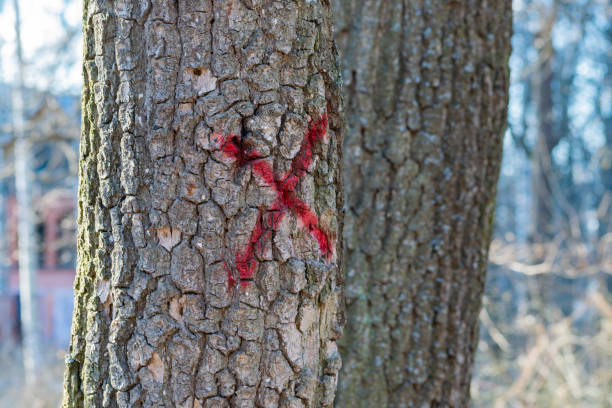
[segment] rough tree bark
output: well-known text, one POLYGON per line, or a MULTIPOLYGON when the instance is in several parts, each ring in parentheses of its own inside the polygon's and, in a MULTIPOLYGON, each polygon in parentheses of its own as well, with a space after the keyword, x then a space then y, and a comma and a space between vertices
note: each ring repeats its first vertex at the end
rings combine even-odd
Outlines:
POLYGON ((79 198, 78 269, 75 285, 75 311, 65 379, 64 407, 329 407, 333 402, 340 361, 336 343, 342 325, 340 309, 342 241, 341 130, 339 83, 330 23, 330 5, 321 1, 225 0, 85 0, 84 5, 84 79, 79 198))
POLYGON ((508 98, 511 21, 511 2, 505 0, 456 2, 392 0, 384 2, 366 0, 336 2, 336 36, 344 68, 347 133, 344 147, 347 208, 345 221, 347 325, 341 343, 342 367, 336 407, 463 407, 468 405, 471 371, 478 335, 478 319, 484 283, 508 98))

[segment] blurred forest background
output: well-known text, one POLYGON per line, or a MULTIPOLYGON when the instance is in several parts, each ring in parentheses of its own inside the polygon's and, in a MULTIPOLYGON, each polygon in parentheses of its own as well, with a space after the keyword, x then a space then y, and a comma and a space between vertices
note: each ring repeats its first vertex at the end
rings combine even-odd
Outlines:
MULTIPOLYGON (((473 407, 612 407, 612 0, 515 0, 510 110, 499 189, 495 239, 492 244, 484 305, 481 315, 481 336, 472 383, 473 407)), ((15 0, 0 0, 0 316, 0 407, 55 407, 60 402, 64 351, 68 343, 72 306, 72 283, 75 265, 76 197, 80 111, 81 2, 75 0, 19 1, 21 19, 16 23, 15 0), (29 359, 42 384, 34 387, 24 380, 21 335, 25 329, 21 318, 18 251, 24 221, 19 212, 31 207, 31 268, 35 273, 33 325, 38 336, 29 359), (18 42, 16 27, 22 35, 18 42)))

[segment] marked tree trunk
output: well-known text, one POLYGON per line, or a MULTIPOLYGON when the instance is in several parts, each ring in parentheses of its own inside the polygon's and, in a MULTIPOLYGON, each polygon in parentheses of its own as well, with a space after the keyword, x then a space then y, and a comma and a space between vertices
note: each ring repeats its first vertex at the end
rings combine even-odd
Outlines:
POLYGON ((79 198, 78 269, 75 285, 75 311, 65 379, 64 407, 327 407, 333 404, 340 361, 336 343, 342 324, 340 311, 342 242, 341 128, 338 80, 328 4, 319 1, 223 0, 136 1, 124 0, 84 0, 84 79, 79 198))
POLYGON ((345 222, 347 323, 341 345, 343 362, 336 406, 340 408, 357 407, 467 407, 471 372, 478 335, 478 320, 485 277, 508 98, 511 9, 510 1, 425 2, 353 0, 335 3, 336 34, 344 69, 347 133, 344 146, 347 211, 345 222))

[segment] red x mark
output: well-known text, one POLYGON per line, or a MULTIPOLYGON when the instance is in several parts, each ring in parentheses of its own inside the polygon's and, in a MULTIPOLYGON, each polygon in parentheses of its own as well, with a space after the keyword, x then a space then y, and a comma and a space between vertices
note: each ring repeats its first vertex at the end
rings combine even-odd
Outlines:
MULTIPOLYGON (((312 148, 325 137, 328 121, 326 113, 320 119, 310 125, 305 135, 299 151, 292 161, 291 167, 287 174, 279 178, 275 177, 273 169, 267 161, 263 160, 257 151, 245 151, 238 136, 230 134, 225 139, 217 134, 217 141, 221 143, 221 151, 235 160, 238 167, 250 164, 254 173, 258 175, 269 186, 273 187, 276 194, 276 199, 265 214, 260 208, 256 223, 245 248, 235 254, 235 263, 243 286, 247 286, 249 281, 253 278, 257 265, 255 254, 263 252, 265 244, 270 241, 273 231, 277 230, 287 210, 291 210, 298 218, 309 233, 317 240, 321 253, 328 258, 331 256, 332 250, 328 236, 318 224, 317 216, 304 201, 299 198, 294 191, 299 181, 306 173, 312 162, 312 148)), ((236 283, 228 267, 228 283, 231 288, 236 283)))

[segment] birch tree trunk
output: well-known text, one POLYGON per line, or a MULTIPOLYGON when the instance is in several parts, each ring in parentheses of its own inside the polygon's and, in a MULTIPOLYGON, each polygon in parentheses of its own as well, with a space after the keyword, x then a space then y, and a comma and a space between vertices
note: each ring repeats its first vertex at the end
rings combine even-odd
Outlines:
MULTIPOLYGON (((7 226, 7 206, 5 180, 0 177, 0 302, 4 302, 8 293, 9 277, 9 258, 7 226)), ((0 146, 0 168, 4 168, 4 158, 5 150, 4 146, 0 146)), ((0 331, 4 326, 5 325, 0 325, 0 331)), ((5 335, 4 332, 1 334, 5 335)))
POLYGON ((343 62, 347 112, 347 135, 344 146, 347 187, 346 242, 346 295, 348 319, 341 345, 343 360, 337 407, 467 407, 471 372, 478 335, 478 317, 481 305, 494 208, 508 98, 511 9, 511 1, 429 2, 353 0, 335 3, 336 37, 343 62))
POLYGON ((317 1, 227 0, 182 0, 176 1, 84 0, 84 79, 79 198, 78 269, 75 287, 75 311, 65 379, 64 407, 328 407, 333 403, 340 361, 336 343, 340 330, 342 196, 340 154, 342 140, 338 80, 328 4, 317 1))
POLYGON ((35 217, 32 198, 32 185, 34 181, 32 163, 31 145, 25 133, 24 64, 21 39, 21 26, 19 0, 14 0, 16 47, 17 77, 12 99, 15 165, 15 182, 17 206, 18 254, 19 276, 19 296, 23 362, 25 379, 26 384, 31 385, 37 382, 40 359, 40 346, 36 281, 38 270, 38 247, 35 235, 35 217))

